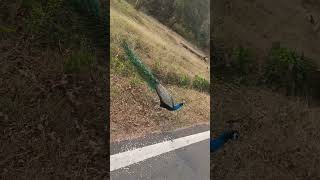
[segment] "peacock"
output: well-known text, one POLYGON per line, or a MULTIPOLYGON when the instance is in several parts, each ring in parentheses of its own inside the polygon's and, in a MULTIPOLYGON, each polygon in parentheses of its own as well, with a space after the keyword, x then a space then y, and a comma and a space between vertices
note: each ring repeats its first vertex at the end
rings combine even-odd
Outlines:
POLYGON ((175 111, 181 109, 184 104, 185 103, 181 103, 175 104, 173 99, 169 92, 167 91, 165 87, 161 85, 159 81, 152 73, 141 61, 130 48, 126 41, 123 41, 123 47, 128 59, 130 60, 135 67, 140 76, 144 79, 152 90, 155 90, 160 100, 160 107, 164 108, 170 111, 175 111))
POLYGON ((221 135, 214 139, 210 140, 210 152, 214 152, 220 149, 224 144, 230 140, 237 140, 239 137, 239 132, 235 130, 229 130, 231 131, 227 131, 221 134, 221 135))

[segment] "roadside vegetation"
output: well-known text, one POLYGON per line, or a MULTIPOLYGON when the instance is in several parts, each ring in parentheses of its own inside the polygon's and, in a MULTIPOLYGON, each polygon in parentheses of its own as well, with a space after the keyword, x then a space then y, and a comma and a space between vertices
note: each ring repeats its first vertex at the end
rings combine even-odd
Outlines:
POLYGON ((287 95, 298 96, 308 96, 315 92, 314 81, 313 74, 317 71, 316 67, 312 62, 312 60, 304 56, 303 52, 299 52, 282 46, 280 42, 274 42, 269 50, 264 62, 265 63, 259 64, 253 59, 257 57, 252 49, 240 46, 235 48, 217 50, 214 56, 219 60, 216 65, 217 73, 215 73, 215 77, 240 85, 252 85, 250 86, 262 85, 284 93, 287 95), (310 89, 314 90, 311 93, 310 89))

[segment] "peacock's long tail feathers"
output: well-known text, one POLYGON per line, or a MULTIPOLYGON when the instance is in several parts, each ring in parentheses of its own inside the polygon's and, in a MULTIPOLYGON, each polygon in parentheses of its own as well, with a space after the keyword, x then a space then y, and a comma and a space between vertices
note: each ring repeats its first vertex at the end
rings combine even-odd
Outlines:
POLYGON ((142 78, 146 81, 151 89, 154 90, 156 89, 156 86, 159 82, 154 76, 152 73, 141 61, 134 53, 130 48, 126 42, 125 40, 123 43, 123 47, 128 58, 133 64, 137 70, 137 71, 142 78))

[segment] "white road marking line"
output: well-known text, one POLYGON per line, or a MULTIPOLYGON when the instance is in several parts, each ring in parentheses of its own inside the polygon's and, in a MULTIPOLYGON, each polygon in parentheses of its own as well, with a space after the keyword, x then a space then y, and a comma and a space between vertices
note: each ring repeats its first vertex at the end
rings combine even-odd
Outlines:
POLYGON ((159 143, 128 151, 116 154, 110 156, 110 171, 113 171, 130 165, 162 154, 196 143, 210 138, 210 131, 206 131, 204 132, 187 136, 172 140, 166 141, 159 143))

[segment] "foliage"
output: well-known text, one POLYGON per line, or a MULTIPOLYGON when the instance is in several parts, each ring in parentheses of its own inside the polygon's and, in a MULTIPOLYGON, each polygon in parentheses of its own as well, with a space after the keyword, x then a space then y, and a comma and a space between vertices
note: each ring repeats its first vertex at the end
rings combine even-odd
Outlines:
POLYGON ((180 86, 185 87, 189 87, 191 84, 191 80, 189 76, 185 75, 181 75, 179 81, 180 79, 180 84, 179 82, 180 86))
POLYGON ((125 60, 118 57, 111 56, 110 58, 111 62, 110 64, 111 66, 111 72, 117 74, 121 75, 125 77, 129 77, 133 75, 134 68, 132 64, 128 61, 125 61, 125 60))
POLYGON ((137 87, 141 85, 142 83, 141 79, 139 77, 139 75, 138 77, 135 73, 134 76, 130 78, 130 82, 131 86, 137 87))
POLYGON ((209 92, 210 90, 210 85, 209 81, 202 77, 198 75, 196 75, 193 81, 193 88, 194 88, 201 91, 205 91, 209 92))
POLYGON ((287 88, 287 92, 290 91, 294 93, 298 91, 301 91, 305 84, 308 80, 307 73, 311 68, 306 62, 303 54, 299 54, 295 51, 280 46, 280 43, 276 42, 278 43, 274 43, 270 51, 269 58, 264 71, 264 76, 265 82, 272 85, 276 85, 287 88))

